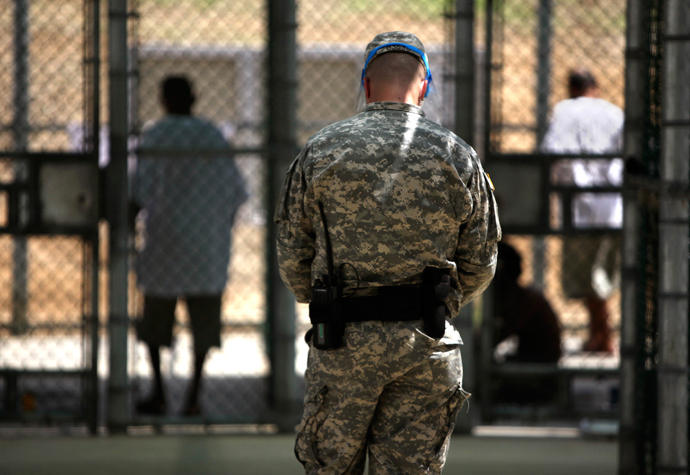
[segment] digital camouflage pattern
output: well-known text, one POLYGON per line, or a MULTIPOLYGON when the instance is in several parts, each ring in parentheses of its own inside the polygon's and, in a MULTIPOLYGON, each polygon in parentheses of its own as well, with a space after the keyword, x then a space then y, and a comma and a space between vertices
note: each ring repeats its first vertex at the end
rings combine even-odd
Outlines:
MULTIPOLYGON (((289 168, 276 214, 278 256, 281 276, 300 302, 309 302, 313 281, 327 272, 324 224, 317 203, 323 203, 335 266, 345 284, 345 297, 371 295, 380 286, 421 284, 422 271, 428 266, 450 269, 452 290, 446 303, 452 314, 486 288, 493 276, 501 232, 491 185, 473 149, 452 133, 426 118, 420 107, 402 103, 383 102, 369 104, 362 113, 328 127, 311 137, 289 168)), ((417 474, 441 474, 457 412, 468 395, 462 388, 461 338, 448 322, 444 338, 433 339, 424 334, 422 320, 406 322, 372 321, 346 324, 342 347, 335 350, 309 349, 304 412, 294 451, 309 475, 362 474, 368 452, 370 475, 417 474)))
POLYGON ((444 338, 432 339, 419 330, 420 322, 388 322, 370 321, 346 324, 343 346, 336 350, 311 350, 306 375, 307 389, 304 412, 295 447, 296 455, 309 475, 354 475, 363 473, 367 451, 369 455, 369 475, 426 474, 440 474, 446 459, 449 443, 457 413, 469 395, 462 388, 462 370, 459 333, 447 322, 444 338))
POLYGON ((281 277, 300 302, 308 302, 314 280, 327 272, 323 222, 319 216, 318 201, 323 203, 336 268, 344 263, 341 276, 346 285, 346 296, 357 290, 357 296, 372 294, 378 286, 421 284, 422 270, 428 266, 450 269, 452 290, 446 302, 453 316, 457 315, 461 306, 480 294, 489 284, 495 269, 497 243, 502 235, 490 182, 474 150, 453 133, 426 118, 420 107, 403 103, 382 102, 369 104, 362 113, 327 127, 311 137, 288 169, 280 202, 276 211, 277 247, 281 277))

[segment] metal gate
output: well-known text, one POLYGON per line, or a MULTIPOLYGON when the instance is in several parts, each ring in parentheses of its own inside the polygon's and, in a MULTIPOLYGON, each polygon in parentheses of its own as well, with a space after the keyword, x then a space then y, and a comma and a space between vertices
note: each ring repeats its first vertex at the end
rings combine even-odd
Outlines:
MULTIPOLYGON (((199 417, 179 417, 192 374, 194 347, 187 305, 177 304, 173 346, 161 354, 167 405, 166 415, 153 418, 133 411, 133 424, 193 422, 216 423, 266 423, 269 411, 269 381, 270 367, 265 340, 266 287, 265 272, 266 213, 263 200, 265 177, 264 107, 265 99, 265 2, 237 2, 233 5, 220 2, 216 5, 190 1, 177 3, 173 6, 162 2, 141 0, 133 4, 136 20, 129 25, 132 43, 132 128, 130 139, 138 167, 149 161, 157 166, 186 167, 186 176, 176 182, 179 186, 186 187, 194 180, 207 180, 207 194, 179 211, 197 215, 199 226, 206 228, 212 220, 221 219, 221 207, 231 206, 234 196, 241 202, 245 190, 247 197, 235 215, 230 236, 208 235, 197 237, 198 247, 217 250, 212 259, 224 259, 222 245, 231 247, 227 284, 222 292, 221 321, 221 346, 210 351, 204 368, 199 417), (163 81, 172 76, 187 78, 195 96, 192 112, 215 127, 232 149, 220 155, 207 136, 193 138, 194 146, 184 157, 141 150, 142 139, 150 127, 166 116, 161 97, 163 81), (234 161, 245 184, 227 194, 227 187, 219 187, 218 180, 193 164, 193 160, 214 163, 220 173, 234 161)), ((133 325, 130 334, 130 369, 133 405, 147 397, 151 386, 151 367, 146 346, 137 341, 133 325)), ((146 230, 141 218, 134 231, 135 241, 132 256, 130 295, 132 324, 141 319, 143 310, 142 276, 136 272, 146 230)), ((171 260, 169 269, 184 268, 180 260, 177 265, 171 260)), ((206 271, 207 266, 199 260, 197 269, 206 271)), ((170 226, 175 217, 170 214, 165 218, 170 226)))
POLYGON ((494 180, 505 242, 513 247, 522 260, 522 272, 517 283, 544 298, 555 314, 560 327, 561 357, 547 362, 510 362, 517 343, 513 337, 497 346, 501 323, 508 325, 499 307, 504 296, 494 284, 485 298, 485 317, 482 323, 480 395, 482 399, 482 416, 488 421, 513 417, 538 419, 568 418, 592 415, 615 420, 618 403, 618 337, 620 325, 620 291, 613 289, 607 303, 613 351, 607 353, 582 351, 589 335, 594 332, 587 306, 569 290, 578 262, 586 262, 586 243, 610 242, 612 249, 620 236, 620 226, 607 223, 582 224, 577 222, 576 201, 586 193, 614 197, 621 192, 622 169, 619 182, 581 184, 576 181, 561 181, 556 174, 558 167, 568 169, 579 165, 620 163, 622 151, 622 121, 620 126, 621 145, 604 150, 568 149, 557 150, 548 146, 546 138, 554 107, 568 97, 569 72, 586 68, 596 81, 600 97, 622 109, 624 92, 625 0, 576 2, 542 0, 488 1, 485 32, 486 56, 486 129, 484 135, 486 170, 494 180), (548 380, 554 389, 548 398, 549 404, 515 402, 507 392, 519 381, 526 386, 531 379, 538 385, 548 380))
POLYGON ((98 2, 81 0, 35 2, 16 0, 0 10, 0 28, 4 33, 0 39, 0 88, 6 92, 0 99, 0 264, 0 421, 3 425, 86 424, 92 432, 96 430, 98 371, 98 220, 99 216, 98 117, 99 44, 98 39, 98 2))
MULTIPOLYGON (((452 98, 454 83, 452 56, 446 46, 449 39, 447 29, 454 2, 442 1, 341 2, 337 1, 259 2, 185 1, 172 4, 156 0, 135 1, 131 18, 133 101, 131 143, 136 159, 175 160, 162 154, 157 158, 139 146, 148 129, 165 115, 160 99, 161 82, 168 76, 184 76, 192 83, 196 100, 192 113, 209 121, 220 130, 234 150, 234 158, 243 176, 249 197, 239 210, 232 230, 232 257, 228 282, 223 293, 221 349, 213 349, 205 371, 201 418, 179 418, 180 408, 191 372, 192 339, 184 304, 177 307, 178 322, 171 351, 164 351, 163 371, 169 404, 165 418, 134 415, 134 424, 194 422, 217 423, 248 422, 272 422, 290 409, 276 404, 272 377, 299 380, 306 364, 306 346, 301 338, 308 325, 305 308, 298 306, 296 323, 283 321, 294 317, 272 315, 278 307, 293 304, 275 293, 275 277, 267 274, 273 242, 268 239, 274 204, 272 200, 279 188, 288 162, 308 136, 324 126, 354 114, 364 47, 374 35, 387 29, 406 28, 419 34, 425 40, 441 97, 452 98), (273 27, 276 39, 287 31, 298 31, 293 66, 282 56, 267 64, 273 27), (278 96, 276 79, 295 94, 292 108, 269 103, 268 83, 278 96), (297 6, 297 18, 282 17, 282 24, 271 24, 271 8, 288 10, 290 5, 297 6), (276 361, 276 345, 290 345, 294 342, 295 362, 276 361), (294 114, 279 137, 271 137, 271 125, 289 113, 294 114), (283 156, 277 160, 270 153, 277 153, 283 156), (287 332, 280 325, 294 326, 287 332), (294 132, 291 141, 283 140, 294 132)), ((144 398, 150 389, 152 375, 147 350, 130 331, 130 370, 134 401, 144 398)), ((131 314, 135 322, 142 314, 141 286, 133 274, 130 288, 131 314)), ((439 121, 453 117, 447 106, 451 101, 439 99, 424 106, 439 121)), ((195 156, 214 155, 200 143, 195 156)))

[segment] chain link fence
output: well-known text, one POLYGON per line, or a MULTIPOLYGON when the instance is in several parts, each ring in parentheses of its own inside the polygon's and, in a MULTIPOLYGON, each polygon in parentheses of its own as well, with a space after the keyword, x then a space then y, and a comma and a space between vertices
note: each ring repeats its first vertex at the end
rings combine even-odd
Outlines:
MULTIPOLYGON (((143 293, 165 293, 161 286, 181 288, 183 280, 196 285, 209 266, 224 260, 229 241, 231 248, 227 283, 222 290, 221 347, 211 350, 205 369, 201 403, 205 416, 219 420, 256 419, 267 407, 266 377, 269 372, 265 342, 265 222, 273 215, 263 202, 265 173, 265 50, 267 37, 264 2, 195 0, 171 3, 165 0, 139 0, 134 7, 136 19, 133 30, 136 75, 133 141, 136 151, 137 172, 133 172, 135 188, 153 186, 147 193, 158 193, 157 199, 139 203, 145 211, 159 201, 158 209, 138 219, 135 257, 137 274, 132 280, 132 314, 141 319, 145 309, 143 293), (161 100, 161 83, 169 76, 183 76, 192 84, 195 100, 191 113, 209 122, 232 149, 220 152, 218 142, 199 131, 179 127, 170 135, 184 143, 179 153, 169 154, 161 146, 147 146, 157 128, 171 121, 161 100), (235 162, 248 196, 234 216, 231 233, 224 227, 207 232, 196 232, 229 217, 229 204, 242 192, 221 186, 224 166, 235 162), (174 239, 188 238, 202 256, 186 255, 172 246, 172 228, 187 229, 174 239), (158 284, 147 283, 144 267, 150 268, 158 284), (160 246, 159 255, 147 261, 155 246, 160 246), (215 172, 198 164, 203 162, 217 168, 215 172)), ((449 2, 420 0, 378 2, 357 0, 320 2, 306 0, 297 2, 298 24, 298 144, 326 125, 354 114, 365 45, 380 31, 405 30, 418 34, 427 48, 439 93, 426 107, 440 121, 444 114, 443 93, 447 20, 444 16, 449 2)), ((186 306, 178 304, 172 351, 164 352, 162 365, 170 415, 179 413, 192 370, 193 341, 186 306)), ((151 390, 152 374, 145 345, 132 343, 132 370, 135 376, 134 399, 141 399, 151 390)), ((307 348, 301 339, 308 326, 306 308, 299 307, 296 372, 301 375, 306 365, 307 348)))
MULTIPOLYGON (((220 348, 211 350, 205 364, 200 403, 207 421, 257 422, 268 407, 267 375, 270 371, 265 344, 265 283, 266 223, 273 211, 264 203, 265 161, 265 112, 266 8, 263 2, 141 0, 130 2, 130 62, 133 66, 130 101, 130 191, 137 218, 132 223, 130 290, 130 370, 133 403, 146 396, 152 385, 152 371, 145 345, 138 342, 136 328, 144 313, 144 295, 166 297, 220 294, 220 348), (170 119, 160 95, 162 82, 171 75, 187 78, 194 92, 193 116, 204 120, 162 135, 173 138, 173 147, 156 135, 156 128, 170 119)), ((10 73, 0 77, 2 89, 13 92, 0 98, 0 228, 0 261, 2 270, 0 363, 1 415, 14 420, 17 415, 44 420, 48 414, 94 411, 95 397, 93 374, 98 335, 89 320, 98 312, 108 314, 105 289, 108 263, 105 238, 100 244, 94 218, 100 216, 97 171, 62 167, 86 158, 108 165, 108 127, 104 125, 96 135, 93 124, 107 117, 107 57, 99 79, 96 20, 107 18, 101 1, 16 0, 0 11, 0 27, 11 33, 0 38, 0 64, 10 73), (40 194, 55 181, 71 192, 60 200, 79 200, 79 217, 50 210, 55 196, 40 194)), ((364 46, 378 32, 400 29, 416 32, 427 46, 439 93, 425 108, 441 121, 446 113, 443 104, 447 2, 440 1, 372 2, 359 0, 321 3, 307 0, 298 3, 299 143, 325 125, 354 114, 364 46)), ((180 413, 195 351, 188 297, 177 302, 171 351, 163 352, 161 364, 170 416, 180 413)), ((306 366, 306 349, 299 335, 296 342, 298 352, 297 373, 306 366)), ((306 313, 300 308, 300 334, 307 328, 306 313)), ((100 376, 109 374, 104 363, 100 376)))
MULTIPOLYGON (((149 395, 154 379, 147 349, 137 338, 137 326, 145 314, 145 297, 220 295, 220 346, 210 350, 204 369, 200 403, 206 422, 258 422, 269 406, 266 331, 266 223, 274 211, 264 202, 266 175, 265 131, 267 14, 264 2, 212 0, 139 0, 131 2, 130 183, 130 196, 138 211, 132 225, 130 292, 130 371, 134 404, 149 395), (162 83, 171 76, 187 78, 194 97, 190 113, 162 100, 162 83)), ((57 234, 66 227, 57 223, 51 233, 16 233, 22 222, 32 223, 31 204, 42 199, 26 184, 42 175, 25 156, 92 156, 99 139, 93 132, 94 96, 93 1, 16 0, 0 11, 0 26, 11 34, 0 36, 0 64, 11 73, 0 76, 0 86, 11 93, 0 98, 0 278, 5 282, 0 293, 0 375, 2 414, 43 414, 43 408, 74 409, 86 387, 81 371, 73 384, 47 378, 49 371, 85 370, 92 366, 92 298, 99 296, 92 284, 98 238, 57 234), (5 375, 17 369, 47 373, 30 380, 5 375), (34 405, 31 397, 35 383, 49 385, 34 405)), ((484 135, 488 171, 507 163, 533 166, 522 184, 520 199, 511 199, 497 172, 497 195, 508 222, 506 240, 522 255, 524 271, 519 283, 540 287, 562 326, 563 354, 576 355, 590 335, 590 318, 583 300, 569 297, 563 289, 572 272, 565 260, 565 236, 616 236, 615 229, 579 230, 571 222, 571 200, 578 190, 551 180, 552 161, 582 157, 539 154, 555 104, 568 97, 566 84, 569 70, 585 66, 597 80, 599 96, 621 108, 623 100, 625 1, 493 0, 479 6, 476 34, 479 61, 486 56, 490 73, 478 88, 490 100, 484 135), (519 202, 537 225, 511 224, 511 202, 519 202), (528 188, 541 197, 530 204, 528 188)), ((436 89, 423 106, 431 118, 452 127, 454 120, 454 2, 447 0, 325 0, 298 1, 298 145, 322 127, 355 114, 364 47, 378 32, 406 30, 418 35, 427 49, 436 89)), ((176 304, 171 350, 162 352, 162 370, 169 417, 181 413, 193 372, 195 318, 182 298, 176 304)), ((620 313, 616 289, 608 302, 614 354, 597 360, 596 367, 615 367, 620 313)), ((308 325, 306 306, 298 306, 297 374, 306 367, 307 346, 300 340, 308 325)), ((610 150, 599 157, 610 161, 618 150, 610 150)), ((615 182, 598 191, 616 193, 615 182)), ((134 422, 149 421, 138 413, 134 422)))
POLYGON ((0 66, 4 72, 0 77, 0 87, 5 92, 0 99, 0 297, 0 419, 4 422, 82 422, 87 419, 94 427, 95 401, 94 328, 95 270, 98 242, 96 230, 97 204, 97 171, 92 130, 94 77, 94 11, 81 0, 55 1, 4 1, 0 10, 0 66))
MULTIPOLYGON (((620 250, 622 159, 624 81, 626 0, 607 1, 495 0, 487 4, 487 28, 482 30, 489 64, 487 79, 488 97, 486 142, 487 156, 486 170, 494 179, 504 233, 504 242, 514 247, 523 262, 518 285, 535 289, 552 309, 560 328, 561 356, 547 361, 559 364, 552 377, 560 384, 560 411, 613 414, 617 406, 617 383, 613 377, 617 369, 620 320, 619 262, 620 250)), ((518 330, 483 362, 493 367, 496 361, 520 361, 518 330)), ((495 343, 502 326, 514 326, 496 305, 498 319, 484 329, 493 335, 485 341, 495 343)), ((549 325, 543 311, 542 332, 549 325)), ((500 383, 486 382, 500 392, 500 383)), ((496 379, 515 377, 505 373, 496 379)), ((497 303, 506 296, 496 295, 497 303)))

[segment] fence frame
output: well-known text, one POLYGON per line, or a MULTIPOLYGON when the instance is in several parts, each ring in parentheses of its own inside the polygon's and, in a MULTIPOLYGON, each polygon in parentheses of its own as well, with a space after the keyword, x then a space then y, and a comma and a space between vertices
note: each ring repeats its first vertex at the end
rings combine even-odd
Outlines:
MULTIPOLYGON (((486 11, 486 55, 484 85, 485 108, 484 113, 486 125, 483 135, 486 166, 503 165, 517 169, 532 169, 539 185, 534 197, 540 203, 531 222, 519 222, 501 221, 504 235, 528 235, 534 237, 534 280, 537 285, 543 284, 544 236, 577 235, 584 231, 573 228, 570 218, 571 201, 575 194, 588 191, 605 192, 622 192, 621 186, 583 188, 551 184, 549 171, 552 163, 563 159, 586 158, 608 159, 619 158, 620 154, 578 155, 537 153, 499 153, 497 146, 500 137, 493 128, 493 124, 501 122, 500 97, 493 93, 495 88, 502 89, 502 49, 503 35, 501 25, 496 26, 496 21, 502 22, 504 0, 487 0, 486 11), (563 213, 561 229, 554 229, 549 222, 549 198, 552 193, 560 194, 563 213)), ((619 372, 603 365, 596 368, 567 368, 549 364, 520 364, 500 365, 493 361, 492 321, 495 314, 494 289, 491 285, 483 297, 483 317, 480 331, 481 349, 478 371, 480 375, 479 386, 482 396, 482 417, 490 420, 495 416, 494 405, 488 396, 491 376, 509 375, 559 374, 564 388, 573 377, 582 375, 615 376, 619 372)), ((548 109, 551 39, 552 32, 551 17, 553 0, 539 0, 537 8, 537 109, 536 132, 539 140, 546 132, 548 109)), ((587 229, 588 233, 604 233, 608 235, 621 235, 621 229, 587 229)), ((571 416, 581 415, 570 406, 565 397, 560 402, 566 410, 571 416)), ((616 416, 615 411, 605 416, 616 416)))
MULTIPOLYGON (((73 420, 84 422, 91 433, 95 434, 98 427, 99 284, 98 280, 99 250, 98 218, 100 198, 98 164, 99 137, 97 131, 99 126, 100 44, 100 4, 98 0, 83 0, 84 29, 83 34, 84 121, 82 125, 85 133, 82 150, 78 152, 29 152, 28 134, 33 130, 29 118, 30 44, 29 1, 17 0, 15 4, 14 26, 15 66, 14 119, 12 125, 15 142, 14 151, 0 153, 0 157, 14 160, 16 174, 14 182, 0 185, 0 189, 7 194, 7 225, 0 229, 0 233, 13 236, 15 246, 13 254, 13 313, 11 329, 19 332, 26 330, 27 268, 27 240, 31 236, 74 237, 80 239, 83 251, 81 318, 78 327, 81 333, 82 363, 79 369, 55 369, 0 368, 0 376, 5 382, 4 397, 7 416, 2 419, 32 421, 33 417, 16 412, 20 396, 16 387, 20 378, 80 378, 82 413, 73 415, 73 420), (90 178, 90 183, 70 183, 74 185, 86 185, 91 204, 86 211, 75 219, 62 217, 46 216, 43 200, 51 199, 43 183, 60 171, 79 170, 90 178)), ((49 328, 72 328, 73 324, 51 324, 49 328)), ((54 415, 56 420, 63 416, 54 415)))

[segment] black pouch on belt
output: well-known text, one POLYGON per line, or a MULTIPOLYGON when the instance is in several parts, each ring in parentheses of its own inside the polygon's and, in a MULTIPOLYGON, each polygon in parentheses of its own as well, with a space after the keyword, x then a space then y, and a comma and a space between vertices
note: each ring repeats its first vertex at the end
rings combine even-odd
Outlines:
POLYGON ((428 267, 423 270, 422 279, 423 319, 425 333, 432 338, 440 338, 444 335, 446 319, 449 313, 445 304, 445 300, 450 292, 450 269, 444 269, 433 267, 428 267))
POLYGON ((332 286, 329 280, 325 275, 323 279, 318 279, 314 285, 312 291, 312 299, 309 305, 309 312, 310 320, 313 325, 311 332, 311 337, 314 347, 321 350, 336 349, 342 345, 342 338, 344 331, 343 308, 342 288, 335 281, 332 286))

